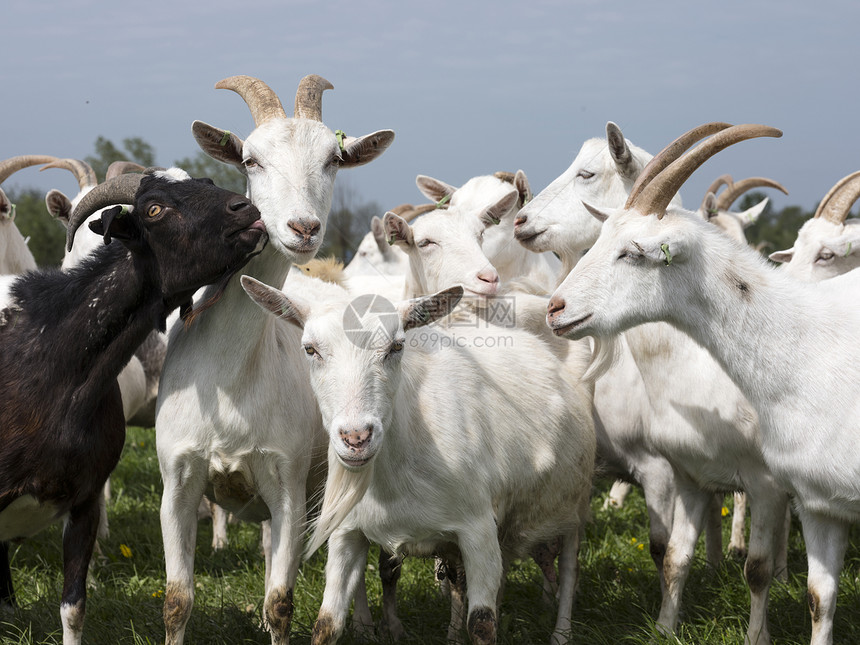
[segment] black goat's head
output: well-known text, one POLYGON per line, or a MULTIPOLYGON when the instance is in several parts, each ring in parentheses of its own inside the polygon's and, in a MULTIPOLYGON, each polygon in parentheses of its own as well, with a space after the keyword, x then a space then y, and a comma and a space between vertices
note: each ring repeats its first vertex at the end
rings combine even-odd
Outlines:
POLYGON ((150 257, 157 264, 162 292, 167 302, 176 305, 202 286, 216 282, 224 282, 266 244, 267 236, 259 212, 246 197, 218 187, 209 179, 193 179, 180 169, 149 169, 143 174, 126 174, 105 182, 86 194, 73 213, 68 225, 68 246, 70 250, 77 229, 89 215, 103 208, 101 219, 90 223, 90 228, 104 237, 106 244, 118 239, 132 254, 143 258, 150 257))

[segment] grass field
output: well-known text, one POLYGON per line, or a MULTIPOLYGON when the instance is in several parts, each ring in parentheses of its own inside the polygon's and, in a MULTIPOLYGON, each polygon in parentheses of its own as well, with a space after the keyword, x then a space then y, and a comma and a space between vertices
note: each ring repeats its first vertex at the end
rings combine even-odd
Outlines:
MULTIPOLYGON (((598 484, 593 503, 593 515, 581 553, 581 573, 571 644, 676 643, 690 644, 743 643, 748 610, 748 595, 742 576, 742 563, 728 560, 717 571, 707 566, 700 550, 685 591, 683 620, 676 640, 658 636, 652 624, 659 610, 659 587, 647 547, 647 521, 642 497, 634 490, 623 510, 603 511, 601 505, 610 482, 598 484)), ((122 460, 112 478, 113 498, 109 511, 111 536, 103 546, 103 556, 92 569, 83 642, 95 645, 163 643, 161 615, 164 580, 163 552, 158 517, 161 487, 152 430, 130 428, 122 460)), ((257 525, 229 525, 230 549, 215 554, 210 550, 211 523, 204 521, 199 524, 196 564, 196 599, 185 642, 212 644, 270 643, 269 637, 260 627, 264 572, 257 525)), ((62 581, 59 525, 11 549, 12 569, 20 606, 14 613, 0 615, 0 643, 62 643, 59 603, 62 581)), ((509 575, 500 617, 500 644, 548 643, 555 616, 540 601, 540 574, 531 562, 517 564, 509 575)), ((400 615, 412 643, 444 644, 449 608, 433 583, 432 561, 406 560, 399 588, 400 615)), ((805 600, 806 564, 798 526, 793 527, 789 555, 789 582, 772 587, 769 616, 775 645, 808 644, 811 626, 805 600)), ((860 582, 857 577, 860 560, 860 533, 854 530, 842 577, 836 621, 836 643, 860 644, 860 582)), ((302 645, 308 642, 322 595, 324 555, 318 554, 300 571, 291 643, 302 645)), ((380 588, 378 575, 369 570, 367 577, 371 607, 378 619, 380 588)), ((347 632, 342 643, 389 643, 385 637, 367 641, 347 632)), ((730 516, 724 526, 727 536, 730 516)))

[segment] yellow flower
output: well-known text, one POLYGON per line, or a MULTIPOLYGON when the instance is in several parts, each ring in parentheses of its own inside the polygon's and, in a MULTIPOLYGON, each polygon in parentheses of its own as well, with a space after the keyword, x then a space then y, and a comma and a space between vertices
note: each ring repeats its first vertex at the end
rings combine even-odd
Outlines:
POLYGON ((152 597, 156 598, 160 598, 163 597, 164 592, 161 588, 152 593, 152 597))
POLYGON ((726 517, 730 512, 728 508, 725 506, 723 506, 721 510, 721 513, 722 517, 726 517))
POLYGON ((132 552, 130 548, 126 545, 121 543, 120 548, 121 554, 126 558, 131 558, 132 556, 132 552))
POLYGON ((633 545, 637 544, 638 540, 634 537, 633 536, 630 540, 630 544, 633 545))
POLYGON ((637 545, 637 549, 642 550, 644 550, 644 545, 645 544, 641 543, 637 545))

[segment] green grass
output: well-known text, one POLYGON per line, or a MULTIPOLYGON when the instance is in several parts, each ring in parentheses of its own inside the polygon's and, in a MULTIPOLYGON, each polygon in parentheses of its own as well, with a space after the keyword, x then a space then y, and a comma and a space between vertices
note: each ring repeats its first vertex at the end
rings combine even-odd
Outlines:
MULTIPOLYGON (((662 643, 703 644, 742 643, 750 605, 740 563, 727 559, 716 571, 705 564, 701 546, 685 590, 682 620, 676 640, 658 636, 653 623, 660 607, 659 587, 647 547, 647 520, 642 496, 634 490, 623 509, 603 512, 601 506, 610 482, 598 485, 593 502, 593 515, 581 553, 581 575, 571 643, 597 645, 662 643)), ((122 460, 112 477, 113 499, 109 509, 111 536, 103 546, 103 555, 92 568, 84 637, 84 643, 139 645, 164 642, 161 615, 164 580, 163 552, 158 515, 161 488, 152 430, 130 428, 122 460)), ((186 637, 188 643, 224 644, 269 643, 269 636, 260 628, 264 567, 259 545, 259 527, 241 523, 229 526, 230 549, 215 554, 211 550, 211 523, 204 521, 199 524, 196 563, 196 599, 186 637)), ((60 530, 58 525, 11 549, 12 569, 20 606, 14 613, 0 615, 0 643, 43 644, 62 643, 59 604, 62 583, 60 530)), ((508 576, 500 619, 500 644, 548 643, 555 615, 542 605, 539 572, 530 561, 516 564, 508 576)), ((398 594, 400 615, 412 643, 445 644, 449 605, 434 586, 432 561, 406 560, 398 594)), ((793 528, 789 554, 790 582, 775 584, 771 591, 769 618, 775 645, 808 644, 811 627, 805 600, 806 563, 798 525, 793 528)), ((841 580, 835 643, 860 643, 860 582, 857 577, 860 560, 860 533, 854 530, 841 580)), ((296 591, 292 644, 307 645, 322 595, 324 558, 318 555, 302 567, 296 591)), ((378 620, 381 589, 378 577, 372 569, 367 576, 371 606, 378 620)), ((341 643, 389 643, 388 639, 366 640, 347 632, 341 643)), ((729 516, 724 525, 728 542, 729 516)))

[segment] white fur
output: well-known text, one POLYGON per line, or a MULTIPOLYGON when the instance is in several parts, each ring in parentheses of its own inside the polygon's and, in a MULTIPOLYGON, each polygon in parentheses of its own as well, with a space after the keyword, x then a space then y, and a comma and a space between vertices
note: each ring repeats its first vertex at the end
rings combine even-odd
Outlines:
POLYGON ((526 554, 533 544, 564 534, 560 609, 553 642, 559 642, 569 628, 578 535, 587 512, 594 448, 590 388, 556 383, 559 366, 543 342, 520 329, 443 329, 435 327, 403 332, 411 311, 434 296, 398 305, 398 324, 369 313, 364 325, 382 325, 391 332, 388 340, 368 349, 357 346, 343 330, 343 313, 352 296, 335 286, 303 288, 299 283, 287 286, 286 307, 274 306, 304 328, 301 340, 310 369, 310 379, 329 437, 329 477, 320 518, 309 548, 313 551, 331 534, 321 617, 331 617, 336 633, 343 629, 349 605, 365 563, 367 541, 377 542, 395 553, 427 556, 457 545, 466 570, 470 611, 485 607, 494 613, 504 562, 526 554), (343 440, 358 431, 370 432, 366 443, 357 448, 343 440))
POLYGON ((12 206, 4 192, 0 188, 0 275, 13 275, 36 269, 37 265, 33 255, 28 246, 26 241, 14 223, 14 214, 12 206))
MULTIPOLYGON (((661 576, 663 596, 658 623, 668 630, 674 630, 679 616, 681 596, 698 536, 707 524, 719 536, 719 524, 711 524, 721 504, 715 504, 714 495, 744 489, 754 510, 747 572, 753 567, 762 582, 751 593, 750 622, 746 638, 748 643, 769 643, 766 609, 769 584, 773 573, 773 554, 780 549, 774 537, 785 516, 786 493, 775 482, 761 455, 761 440, 755 410, 707 351, 682 333, 663 323, 637 327, 625 325, 627 343, 645 384, 651 413, 640 440, 655 452, 670 464, 674 485, 658 498, 665 512, 656 519, 668 523, 668 542, 661 576)), ((583 207, 562 211, 574 198, 591 199, 607 207, 620 207, 625 202, 631 183, 616 171, 616 177, 610 181, 612 157, 604 140, 604 153, 597 152, 595 140, 590 140, 567 172, 570 183, 563 191, 560 185, 544 201, 542 192, 530 205, 527 221, 537 230, 548 231, 538 237, 569 245, 567 249, 557 248, 566 266, 576 262, 582 251, 597 242, 600 223, 583 207), (603 195, 592 185, 596 181, 609 192, 603 195), (573 171, 595 174, 587 181, 573 171)), ((722 558, 719 542, 714 541, 708 555, 713 561, 722 558)), ((645 160, 644 154, 628 142, 633 158, 645 160)), ((650 471, 641 466, 637 472, 648 483, 650 471)), ((605 286, 622 289, 611 280, 605 286)), ((574 270, 579 271, 581 259, 574 270)))
POLYGON ((554 294, 567 304, 551 321, 557 330, 590 314, 585 322, 566 332, 575 338, 585 334, 611 334, 646 321, 665 320, 693 337, 711 352, 759 412, 762 455, 778 481, 793 495, 804 528, 809 562, 809 591, 815 602, 812 644, 831 643, 838 579, 850 524, 860 519, 860 466, 855 447, 860 437, 860 399, 856 394, 860 362, 852 357, 860 315, 853 303, 860 294, 860 276, 856 271, 814 284, 806 285, 767 265, 755 252, 728 239, 690 213, 670 210, 663 219, 622 211, 611 213, 596 243, 554 294), (673 255, 673 265, 664 265, 660 245, 667 244, 673 255), (604 286, 613 284, 611 294, 604 286))
MULTIPOLYGON (((250 497, 228 487, 210 488, 210 494, 241 518, 245 502, 263 503, 271 516, 272 548, 267 570, 264 618, 268 616, 275 598, 294 588, 299 566, 306 509, 306 487, 314 487, 324 468, 324 435, 294 327, 265 314, 248 300, 237 281, 231 281, 218 305, 203 314, 189 329, 173 325, 160 384, 156 423, 157 446, 164 486, 161 515, 168 586, 194 600, 193 568, 196 510, 205 489, 212 486, 213 475, 223 483, 231 472, 242 473, 241 487, 250 497)), ((331 202, 335 175, 349 152, 371 136, 345 139, 345 151, 341 151, 334 133, 318 120, 278 118, 262 123, 250 133, 237 152, 226 147, 220 160, 246 167, 249 197, 260 212, 269 234, 269 245, 245 267, 246 272, 268 283, 283 285, 293 262, 302 263, 312 258, 321 243, 331 202), (292 226, 319 227, 319 231, 305 239, 292 226)), ((167 642, 182 644, 189 611, 167 634, 167 642)), ((381 141, 375 153, 367 151, 360 163, 372 160, 386 148, 390 139, 381 141)), ((272 633, 273 643, 287 643, 290 635, 272 633)), ((194 128, 213 129, 197 122, 194 128)))

